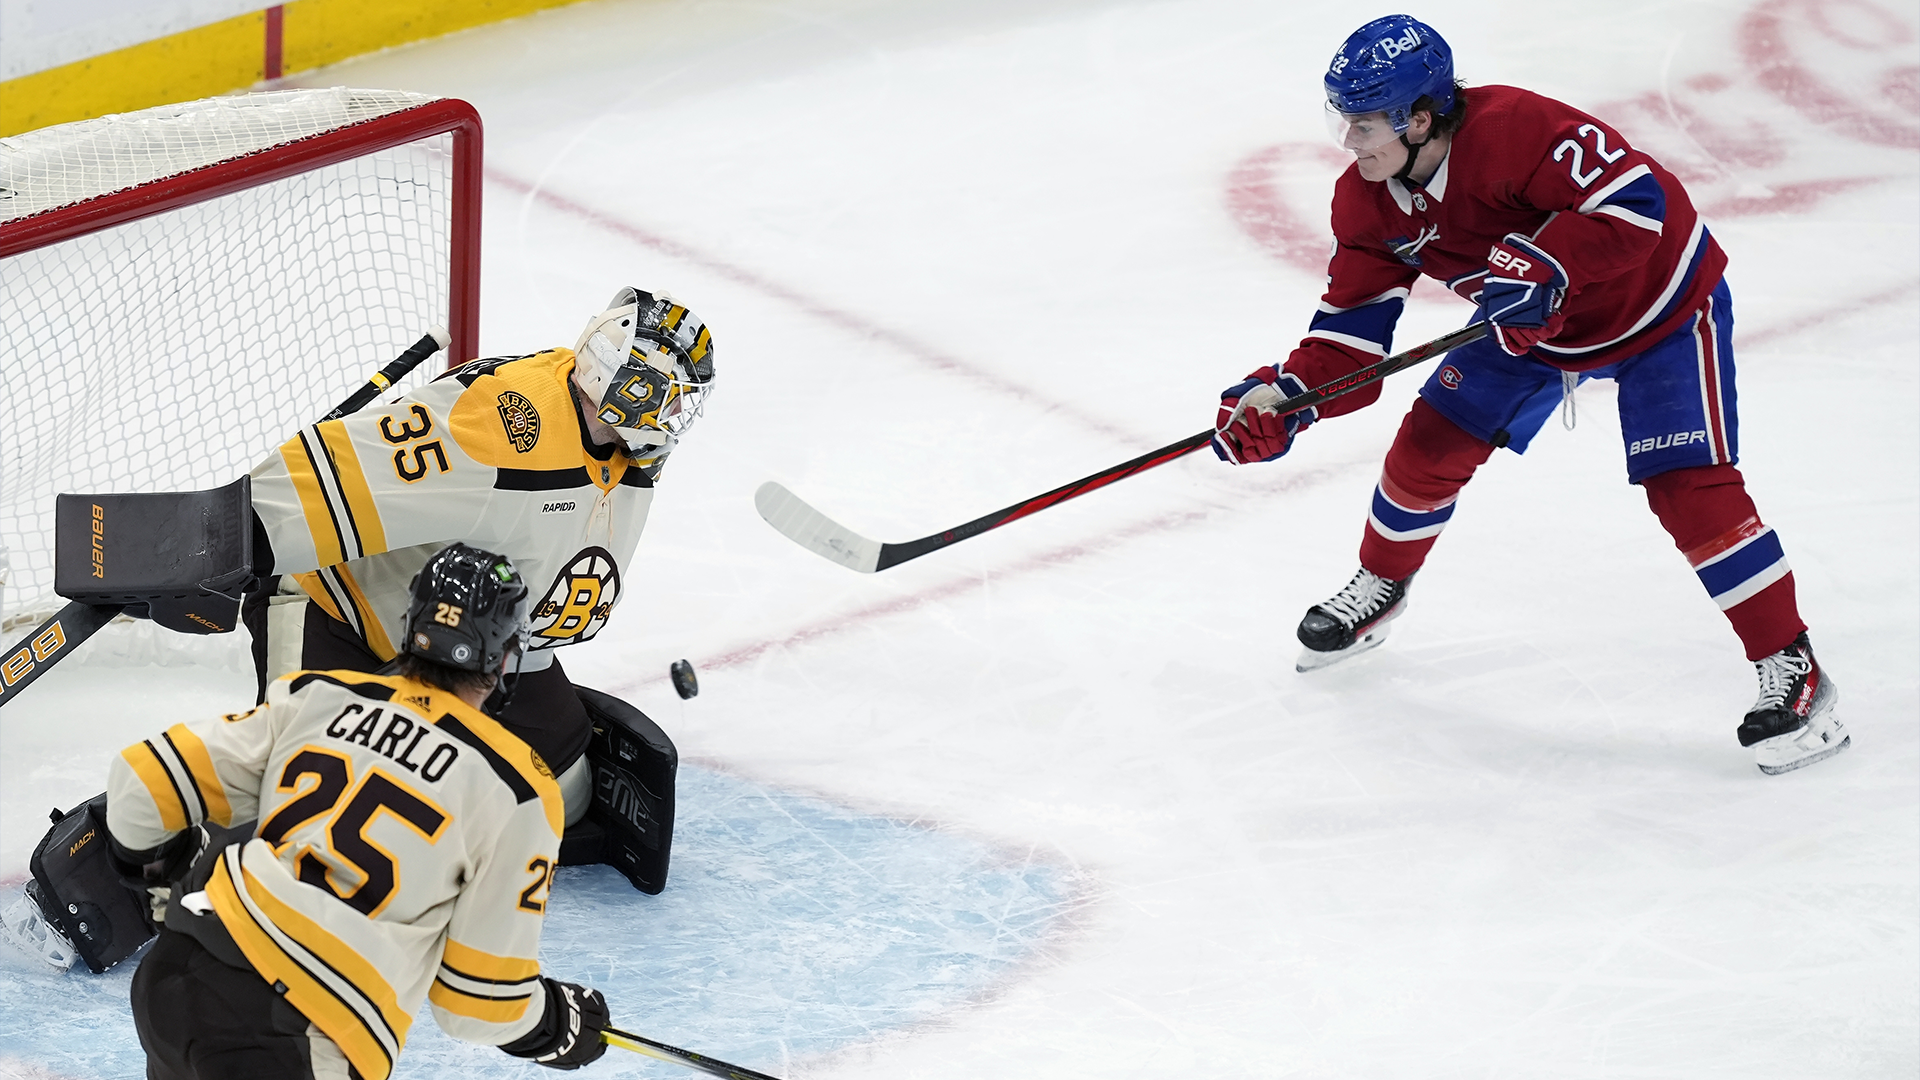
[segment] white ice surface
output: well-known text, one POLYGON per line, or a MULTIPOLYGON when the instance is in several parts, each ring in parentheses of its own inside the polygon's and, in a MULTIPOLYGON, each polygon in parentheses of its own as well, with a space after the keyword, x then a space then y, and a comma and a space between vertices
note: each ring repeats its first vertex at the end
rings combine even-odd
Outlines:
MULTIPOLYGON (((1624 474, 1609 385, 1583 387, 1576 430, 1550 425, 1523 459, 1499 454, 1472 484, 1386 646, 1346 668, 1295 675, 1294 621, 1348 578, 1377 464, 1421 376, 1401 375, 1377 408, 1314 427, 1283 463, 1234 470, 1200 455, 880 575, 857 575, 799 549, 758 520, 751 493, 772 478, 867 536, 903 541, 955 524, 1202 428, 1220 388, 1292 347, 1319 292, 1331 158, 1320 149, 1317 78, 1342 36, 1380 11, 1235 0, 723 3, 601 0, 346 64, 302 80, 452 93, 475 102, 489 125, 483 343, 493 353, 568 343, 617 285, 670 286, 715 328, 720 391, 667 470, 622 612, 568 669, 647 708, 695 763, 1067 867, 1088 891, 1019 973, 783 1063, 793 1077, 1910 1077, 1920 1070, 1920 393, 1920 136, 1915 13, 1892 3, 1430 3, 1417 12, 1451 38, 1465 79, 1523 84, 1607 116, 1683 175, 1732 261, 1744 471, 1763 515, 1782 534, 1819 655, 1839 685, 1854 748, 1804 772, 1764 778, 1732 736, 1754 684, 1737 642, 1624 474), (666 686, 665 664, 684 654, 701 667, 703 695, 683 706, 666 686)), ((18 880, 49 806, 89 796, 116 748, 173 719, 228 707, 248 690, 241 670, 75 665, 0 714, 0 878, 18 880)), ((1423 285, 1400 325, 1403 345, 1457 326, 1465 306, 1423 285)), ((774 982, 756 1008, 806 1017, 822 984, 774 982)), ((725 1058, 740 1016, 716 999, 711 1027, 675 1033, 725 1058)), ((460 1073, 521 1075, 513 1062, 475 1057, 460 1073)), ((625 999, 615 1014, 644 1032, 647 1001, 625 999)), ((716 971, 757 960, 718 941, 716 971)))

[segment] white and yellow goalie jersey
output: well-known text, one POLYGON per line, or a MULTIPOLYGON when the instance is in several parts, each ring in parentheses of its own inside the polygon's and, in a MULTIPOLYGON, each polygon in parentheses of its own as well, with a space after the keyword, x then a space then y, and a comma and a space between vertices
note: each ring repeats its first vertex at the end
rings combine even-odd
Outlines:
POLYGON ((589 447, 569 383, 576 359, 572 350, 556 349, 526 357, 471 361, 390 404, 303 429, 253 470, 253 507, 272 545, 275 574, 294 574, 304 591, 329 614, 354 628, 382 661, 395 657, 412 579, 432 554, 455 540, 508 555, 532 590, 530 650, 538 651, 592 638, 623 595, 622 577, 643 530, 653 494, 648 462, 637 462, 616 446, 589 447))
POLYGON ((443 1030, 466 1041, 499 1046, 529 1033, 544 1015, 546 997, 539 984, 538 945, 563 823, 560 792, 546 767, 526 744, 454 695, 408 679, 340 672, 298 672, 272 683, 266 703, 250 712, 175 726, 122 752, 110 769, 108 823, 113 836, 130 849, 150 848, 203 821, 223 826, 258 820, 254 839, 225 848, 205 892, 219 920, 262 978, 285 985, 287 999, 334 1042, 366 1080, 387 1078, 424 996, 443 1030))

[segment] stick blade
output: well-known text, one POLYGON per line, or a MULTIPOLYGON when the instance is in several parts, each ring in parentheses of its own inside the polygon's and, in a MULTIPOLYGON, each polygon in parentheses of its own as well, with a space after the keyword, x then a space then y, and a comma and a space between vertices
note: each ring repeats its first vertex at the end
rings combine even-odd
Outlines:
POLYGON ((850 530, 822 514, 778 482, 766 482, 757 489, 755 496, 756 509, 767 523, 793 541, 826 559, 862 573, 874 573, 878 568, 882 544, 850 530))

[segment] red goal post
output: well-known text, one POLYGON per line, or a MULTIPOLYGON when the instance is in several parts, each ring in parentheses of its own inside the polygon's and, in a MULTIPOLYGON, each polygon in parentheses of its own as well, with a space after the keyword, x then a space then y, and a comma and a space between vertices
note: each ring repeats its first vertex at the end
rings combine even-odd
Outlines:
POLYGON ((398 92, 336 88, 237 95, 76 122, 0 139, 0 627, 52 610, 52 498, 62 491, 182 490, 220 485, 244 472, 299 426, 316 419, 433 325, 450 330, 450 363, 478 354, 482 129, 478 113, 465 101, 398 92))

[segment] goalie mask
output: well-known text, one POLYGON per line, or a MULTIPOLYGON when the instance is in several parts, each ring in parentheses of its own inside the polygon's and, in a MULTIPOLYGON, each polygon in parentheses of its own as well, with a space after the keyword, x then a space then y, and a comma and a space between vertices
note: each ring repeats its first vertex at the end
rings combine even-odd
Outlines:
POLYGON ((464 671, 496 673, 510 652, 525 653, 529 590, 509 558, 456 542, 432 556, 412 581, 411 598, 404 622, 403 651, 422 659, 464 671))
POLYGON ((633 453, 646 455, 652 447, 670 447, 701 413, 714 379, 711 336, 702 322, 675 299, 625 287, 614 296, 608 310, 590 320, 576 347, 576 378, 597 408, 596 417, 616 430, 633 453))

